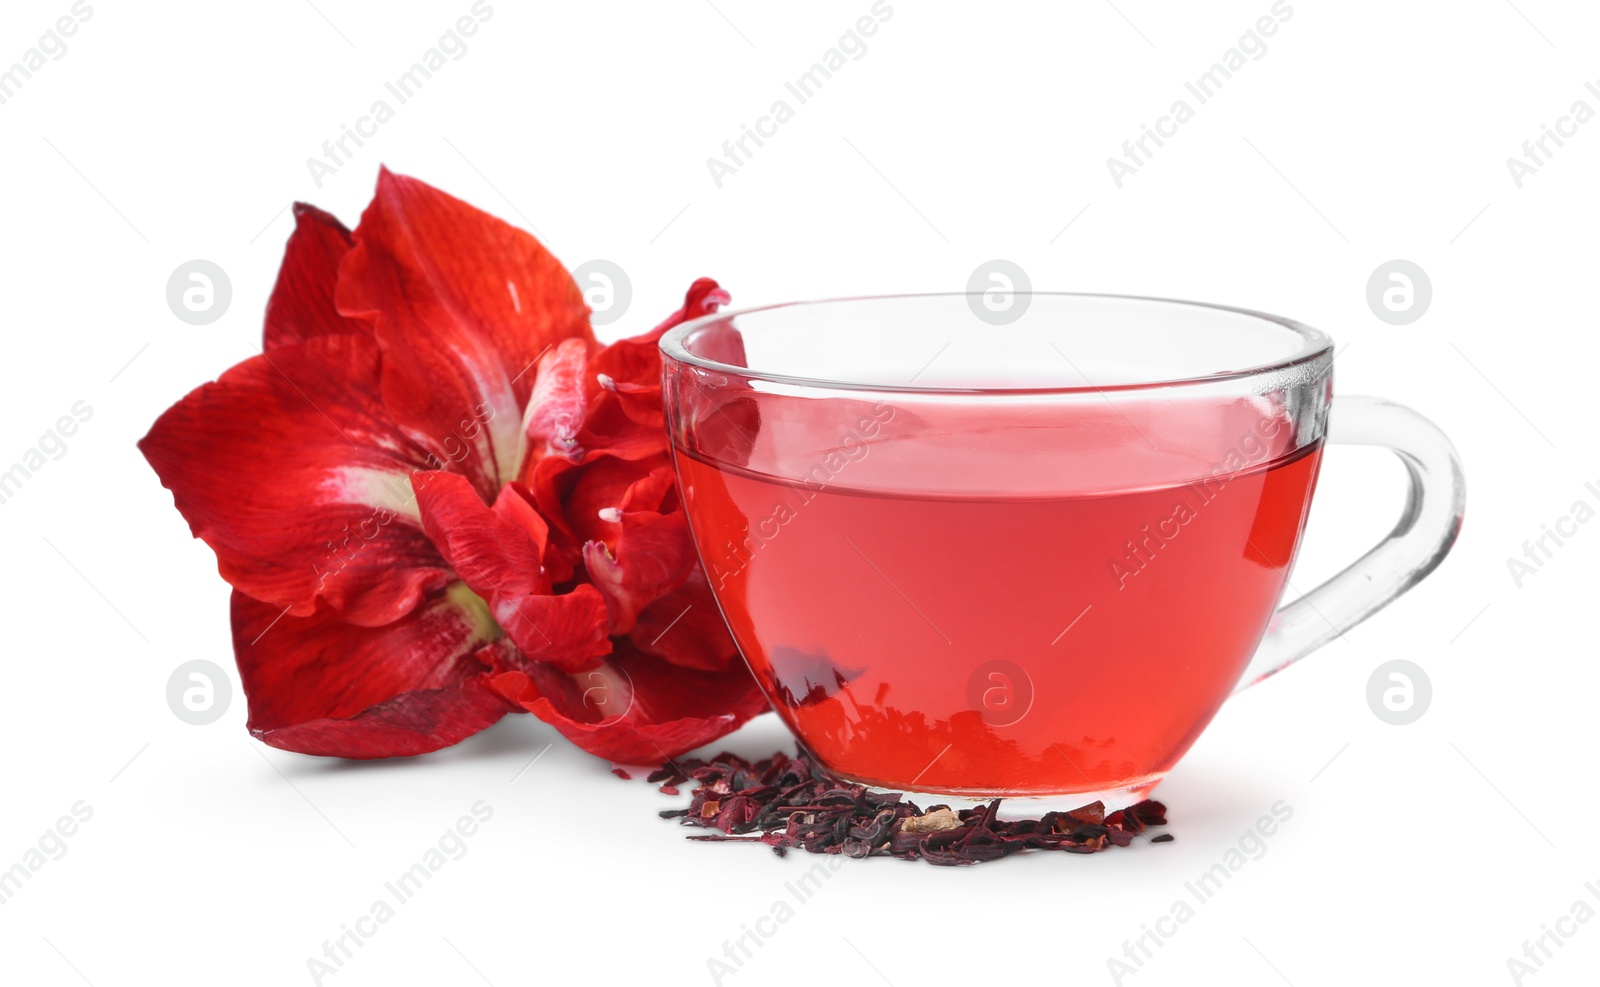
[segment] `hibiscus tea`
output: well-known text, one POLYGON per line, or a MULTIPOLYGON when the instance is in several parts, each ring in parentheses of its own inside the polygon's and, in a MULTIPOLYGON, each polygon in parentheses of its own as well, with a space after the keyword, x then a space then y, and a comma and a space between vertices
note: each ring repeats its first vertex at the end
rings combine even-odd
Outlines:
POLYGON ((862 297, 782 304, 705 316, 663 334, 663 408, 686 517, 717 604, 764 693, 819 768, 852 782, 943 798, 1033 798, 1067 806, 1136 803, 1176 764, 1229 695, 1285 669, 1385 606, 1438 566, 1460 529, 1464 497, 1460 464, 1447 438, 1418 413, 1379 398, 1333 397, 1333 341, 1292 320, 1237 308, 1128 296, 1031 292, 1013 263, 980 264, 964 293, 862 297), (1391 448, 1405 460, 1411 487, 1400 525, 1337 575, 1281 607, 1327 441, 1391 448))
POLYGON ((1151 407, 1007 410, 1017 427, 985 426, 982 409, 910 407, 846 400, 797 403, 756 392, 701 416, 697 434, 675 448, 682 490, 706 571, 735 638, 780 715, 820 763, 839 775, 862 783, 969 796, 1117 793, 1131 801, 1154 785, 1187 750, 1241 677, 1284 590, 1317 474, 1322 443, 1296 444, 1288 415, 1268 403, 1248 399, 1186 408, 1151 407), (835 435, 832 450, 808 440, 835 435))

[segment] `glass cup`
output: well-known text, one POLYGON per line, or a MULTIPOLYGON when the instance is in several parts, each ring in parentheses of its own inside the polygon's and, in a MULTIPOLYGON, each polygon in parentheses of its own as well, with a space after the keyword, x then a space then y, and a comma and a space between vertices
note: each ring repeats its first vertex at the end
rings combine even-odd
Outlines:
POLYGON ((1374 398, 1332 396, 1333 345, 1323 333, 1289 320, 1236 308, 1146 298, 1036 293, 1003 300, 976 294, 897 296, 798 303, 713 315, 676 327, 663 337, 665 412, 689 524, 717 601, 744 657, 781 718, 822 766, 844 779, 936 798, 1030 798, 1123 805, 1142 798, 1176 764, 1230 694, 1276 673, 1380 609, 1435 568, 1455 541, 1464 510, 1463 472, 1449 440, 1417 412, 1374 398), (1400 521, 1387 538, 1329 581, 1280 609, 1327 441, 1390 447, 1408 467, 1411 491, 1400 521))

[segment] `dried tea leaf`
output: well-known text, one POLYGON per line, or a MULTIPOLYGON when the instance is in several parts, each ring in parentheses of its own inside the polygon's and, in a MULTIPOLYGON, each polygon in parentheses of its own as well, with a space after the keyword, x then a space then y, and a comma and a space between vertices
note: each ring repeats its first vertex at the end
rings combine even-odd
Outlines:
MULTIPOLYGON (((709 842, 760 842, 782 857, 791 849, 853 857, 890 856, 942 866, 959 866, 990 861, 1027 850, 1093 853, 1130 845, 1145 828, 1166 824, 1164 804, 1148 800, 1109 814, 1099 801, 1068 812, 1051 812, 1038 819, 1003 820, 998 817, 1001 800, 958 812, 939 804, 925 811, 896 793, 870 790, 863 786, 837 782, 804 753, 792 758, 780 753, 753 763, 726 752, 707 761, 688 759, 662 766, 648 776, 666 794, 677 794, 679 785, 693 783, 688 808, 660 811, 661 818, 678 818, 683 825, 719 831, 689 838, 709 842)), ((1172 838, 1163 834, 1150 842, 1165 842, 1172 838)))

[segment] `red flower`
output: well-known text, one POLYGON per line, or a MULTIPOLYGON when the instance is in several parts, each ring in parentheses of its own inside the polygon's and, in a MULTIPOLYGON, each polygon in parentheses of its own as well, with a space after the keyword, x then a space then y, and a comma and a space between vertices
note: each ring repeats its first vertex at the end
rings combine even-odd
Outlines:
POLYGON ((648 763, 715 740, 767 707, 715 609, 689 539, 662 426, 656 339, 671 325, 716 310, 728 297, 709 279, 694 283, 681 309, 651 333, 602 348, 595 342, 581 295, 566 270, 531 236, 413 179, 382 171, 374 199, 353 234, 322 211, 301 204, 266 316, 263 351, 169 408, 139 445, 195 533, 216 551, 220 573, 233 587, 234 645, 255 737, 285 750, 359 758, 423 753, 456 743, 513 711, 530 710, 593 754, 648 763))

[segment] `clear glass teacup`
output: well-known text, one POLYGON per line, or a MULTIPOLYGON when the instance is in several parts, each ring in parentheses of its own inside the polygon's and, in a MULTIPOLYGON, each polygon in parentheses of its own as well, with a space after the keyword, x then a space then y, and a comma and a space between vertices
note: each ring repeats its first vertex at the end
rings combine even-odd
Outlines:
POLYGON ((667 420, 690 526, 720 608, 742 652, 781 718, 820 763, 843 779, 932 796, 1097 799, 1119 806, 1144 797, 1185 753, 1229 695, 1284 668, 1384 606, 1438 566, 1460 529, 1465 494, 1460 464, 1448 439, 1413 410, 1372 398, 1332 397, 1333 345, 1323 333, 1289 320, 1240 309, 1155 299, 1035 292, 1020 317, 1001 327, 985 316, 986 296, 965 294, 880 297, 791 304, 709 316, 674 329, 662 339, 667 420), (1327 442, 1388 446, 1407 464, 1412 489, 1400 523, 1385 540, 1328 582, 1280 609, 1327 442))

